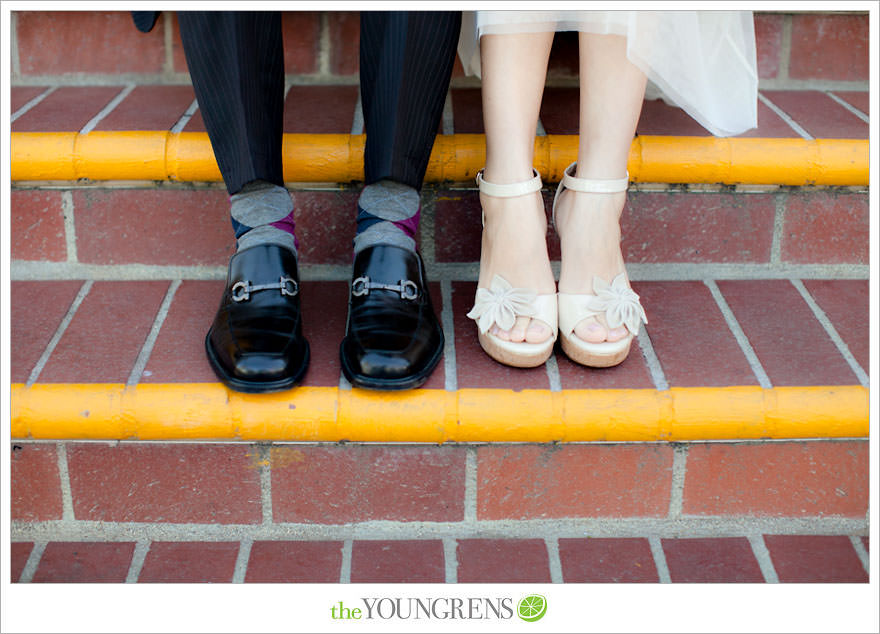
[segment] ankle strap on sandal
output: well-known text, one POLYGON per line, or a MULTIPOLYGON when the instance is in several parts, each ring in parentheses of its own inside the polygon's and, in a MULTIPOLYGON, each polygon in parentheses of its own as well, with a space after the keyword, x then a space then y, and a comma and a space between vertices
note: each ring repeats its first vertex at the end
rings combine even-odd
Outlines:
POLYGON ((627 191, 629 183, 629 174, 627 170, 625 177, 618 179, 584 179, 574 177, 571 173, 576 166, 578 162, 573 162, 564 170, 562 179, 558 186, 557 191, 554 197, 552 212, 552 219, 555 224, 555 212, 556 204, 560 195, 564 189, 568 189, 579 192, 590 193, 617 193, 627 191))
POLYGON ((480 192, 484 193, 490 196, 503 198, 523 196, 542 190, 542 181, 539 173, 533 168, 534 177, 529 180, 508 184, 496 184, 485 181, 482 177, 483 170, 481 169, 476 176, 476 181, 479 187, 480 192))
POLYGON ((567 167, 564 171, 562 180, 560 186, 579 192, 596 193, 616 193, 628 190, 629 180, 629 175, 627 170, 625 177, 618 179, 584 179, 574 177, 571 173, 578 163, 574 162, 567 167))

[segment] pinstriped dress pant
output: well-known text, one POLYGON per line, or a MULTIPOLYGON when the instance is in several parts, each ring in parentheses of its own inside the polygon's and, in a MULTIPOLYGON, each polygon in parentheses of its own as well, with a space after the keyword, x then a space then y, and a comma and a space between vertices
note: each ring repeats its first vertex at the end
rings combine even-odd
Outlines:
MULTIPOLYGON (((262 180, 283 186, 281 153, 284 91, 283 47, 280 12, 178 12, 183 47, 197 99, 228 193, 234 194, 251 181, 262 180)), ((360 55, 361 97, 367 138, 365 152, 365 177, 366 185, 386 178, 420 190, 441 117, 459 37, 461 12, 367 12, 361 12, 360 55)))

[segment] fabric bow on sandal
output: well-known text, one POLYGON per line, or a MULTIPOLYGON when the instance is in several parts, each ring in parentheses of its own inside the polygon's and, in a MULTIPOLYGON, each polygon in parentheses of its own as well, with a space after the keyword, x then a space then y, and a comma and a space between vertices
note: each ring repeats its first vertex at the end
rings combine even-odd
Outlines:
MULTIPOLYGON (((549 358, 556 340, 558 328, 557 299, 555 294, 538 294, 532 290, 513 287, 505 278, 496 274, 490 282, 490 288, 477 288, 474 306, 466 315, 477 322, 480 345, 488 355, 497 361, 515 367, 535 367, 541 365, 549 358), (552 333, 548 339, 539 343, 506 341, 491 333, 493 324, 504 330, 510 330, 514 325, 517 317, 530 317, 546 324, 552 333)), ((527 195, 540 191, 542 187, 540 175, 534 170, 534 177, 528 181, 499 185, 482 180, 482 169, 476 179, 482 194, 503 198, 527 195)))
MULTIPOLYGON (((593 294, 582 294, 558 293, 559 329, 562 349, 569 358, 576 362, 589 367, 609 367, 619 364, 628 356, 633 338, 638 334, 642 322, 647 323, 647 318, 638 295, 630 288, 625 271, 615 276, 611 283, 597 276, 593 278, 593 294), (612 329, 625 326, 628 331, 626 336, 616 341, 592 342, 585 341, 575 334, 575 328, 582 320, 603 316, 607 326, 612 329)), ((593 180, 578 178, 571 175, 577 164, 572 162, 565 170, 554 200, 553 209, 554 223, 556 204, 565 188, 580 192, 599 194, 617 193, 627 191, 629 178, 593 180)))

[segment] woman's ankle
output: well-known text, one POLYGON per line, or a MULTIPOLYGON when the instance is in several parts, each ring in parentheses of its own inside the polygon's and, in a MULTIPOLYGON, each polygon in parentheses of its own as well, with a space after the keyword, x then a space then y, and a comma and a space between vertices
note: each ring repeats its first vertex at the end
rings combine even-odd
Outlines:
MULTIPOLYGON (((546 243, 547 220, 540 192, 509 198, 500 198, 481 193, 480 197, 485 219, 481 252, 479 287, 489 288, 495 276, 499 276, 515 288, 527 289, 539 295, 554 294, 556 288, 546 243)), ((516 326, 508 331, 493 330, 492 334, 505 341, 540 343, 552 337, 552 329, 526 318, 517 320, 516 326)))
POLYGON ((626 269, 620 246, 621 233, 619 220, 625 201, 625 193, 604 194, 582 193, 566 190, 561 196, 557 206, 555 228, 560 239, 561 253, 561 265, 559 281, 559 291, 567 293, 592 293, 593 277, 597 276, 610 282, 617 275, 626 269))
POLYGON ((506 184, 511 184, 529 181, 533 178, 535 173, 533 168, 530 163, 511 165, 506 163, 501 165, 493 166, 487 163, 483 170, 482 177, 486 182, 499 185, 506 184))

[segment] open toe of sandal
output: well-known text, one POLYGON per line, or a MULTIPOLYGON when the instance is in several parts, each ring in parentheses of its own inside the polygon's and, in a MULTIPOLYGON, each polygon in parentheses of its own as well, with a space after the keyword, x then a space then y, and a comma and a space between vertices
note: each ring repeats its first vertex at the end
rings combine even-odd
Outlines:
POLYGON ((556 293, 539 295, 527 289, 514 288, 502 277, 495 274, 489 289, 478 288, 474 306, 467 316, 477 322, 479 340, 482 348, 489 356, 501 363, 515 367, 535 367, 544 363, 550 357, 557 335, 557 324, 558 318, 556 293), (547 325, 552 334, 546 341, 536 343, 505 341, 489 332, 494 324, 505 331, 512 328, 517 317, 523 317, 524 315, 547 325))
POLYGON ((638 333, 641 322, 647 323, 646 315, 639 301, 639 297, 628 285, 625 274, 621 272, 611 284, 595 276, 593 283, 595 294, 578 294, 558 293, 559 333, 562 349, 571 360, 583 365, 593 367, 609 367, 621 363, 628 355, 632 340, 638 333), (606 341, 597 343, 585 341, 576 335, 574 331, 577 325, 586 318, 603 315, 610 329, 625 325, 629 333, 623 338, 612 342, 606 341))
MULTIPOLYGON (((515 288, 502 276, 494 275, 489 288, 477 288, 474 306, 467 316, 477 322, 480 345, 489 356, 499 362, 509 366, 526 368, 541 366, 551 355, 558 331, 557 293, 538 294, 529 289, 515 288), (530 317, 547 325, 552 334, 547 340, 538 343, 505 341, 489 332, 496 323, 501 330, 511 330, 517 317, 530 317)), ((533 179, 513 184, 493 184, 482 179, 482 170, 475 177, 481 193, 491 196, 506 198, 527 195, 540 191, 542 187, 540 175, 533 169, 533 179)))
MULTIPOLYGON (((563 352, 573 361, 589 367, 609 367, 619 364, 628 356, 633 338, 638 335, 640 324, 648 322, 645 312, 639 301, 639 296, 630 288, 625 272, 621 272, 610 283, 598 277, 593 278, 593 294, 582 294, 558 293, 559 336, 563 352), (608 328, 627 327, 628 335, 616 341, 589 342, 578 337, 574 332, 577 325, 586 318, 603 316, 608 328)), ((615 193, 627 191, 629 176, 619 179, 590 180, 572 176, 576 163, 572 163, 565 170, 553 203, 553 219, 555 223, 556 204, 561 193, 566 189, 590 193, 615 193)))

